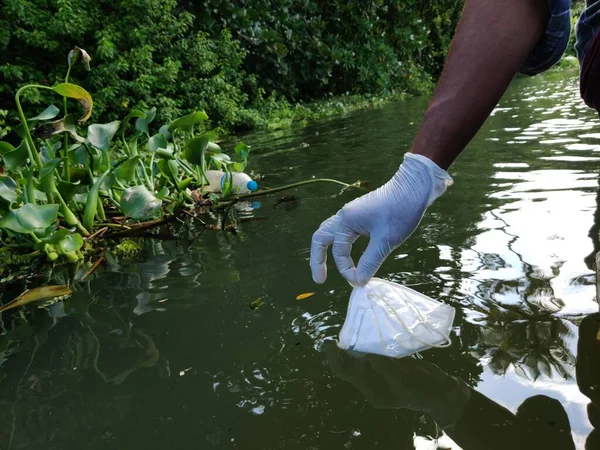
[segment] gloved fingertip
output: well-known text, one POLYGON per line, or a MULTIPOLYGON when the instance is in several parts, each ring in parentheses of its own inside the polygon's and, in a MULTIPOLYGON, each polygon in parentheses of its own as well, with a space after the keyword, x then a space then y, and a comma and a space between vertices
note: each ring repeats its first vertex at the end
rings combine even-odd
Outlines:
POLYGON ((318 265, 316 266, 312 266, 311 264, 311 270, 313 281, 317 284, 322 284, 326 281, 327 275, 327 271, 325 266, 318 265))
POLYGON ((355 285, 358 286, 363 287, 368 284, 369 281, 373 278, 374 274, 370 273, 366 273, 362 271, 356 271, 355 280, 355 285))

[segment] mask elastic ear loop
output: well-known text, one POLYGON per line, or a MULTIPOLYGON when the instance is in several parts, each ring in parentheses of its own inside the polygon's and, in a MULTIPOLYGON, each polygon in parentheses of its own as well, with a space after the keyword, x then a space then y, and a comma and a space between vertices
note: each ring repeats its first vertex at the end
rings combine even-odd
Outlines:
MULTIPOLYGON (((427 329, 429 331, 437 334, 446 341, 441 344, 434 344, 423 341, 416 336, 394 309, 387 300, 375 294, 369 294, 368 297, 371 300, 375 299, 384 303, 392 313, 404 327, 412 338, 424 345, 437 348, 445 348, 451 346, 452 342, 449 336, 445 336, 438 330, 432 327, 414 304, 414 303, 403 296, 403 299, 408 308, 410 308, 414 312, 418 319, 427 329)), ((381 333, 378 323, 378 330, 381 338, 382 338, 381 333)))

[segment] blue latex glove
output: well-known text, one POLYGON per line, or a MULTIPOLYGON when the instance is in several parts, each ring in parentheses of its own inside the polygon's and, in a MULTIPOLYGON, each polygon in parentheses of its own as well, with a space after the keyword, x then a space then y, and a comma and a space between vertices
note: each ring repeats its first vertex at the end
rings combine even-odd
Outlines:
POLYGON ((344 206, 336 215, 326 220, 314 234, 312 240, 310 264, 314 281, 319 284, 325 283, 327 275, 326 259, 328 247, 333 244, 332 251, 337 267, 342 276, 354 286, 364 286, 375 274, 387 256, 410 236, 418 226, 426 209, 454 182, 448 173, 425 156, 406 153, 403 162, 391 180, 376 190, 358 198, 344 206), (369 243, 356 268, 351 257, 352 245, 360 235, 370 237, 369 243))

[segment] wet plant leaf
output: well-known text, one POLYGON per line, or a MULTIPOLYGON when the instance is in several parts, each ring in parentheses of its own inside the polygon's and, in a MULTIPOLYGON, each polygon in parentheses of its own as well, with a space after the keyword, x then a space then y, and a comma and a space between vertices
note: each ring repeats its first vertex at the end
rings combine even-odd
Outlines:
POLYGON ((156 197, 161 200, 163 200, 168 194, 169 196, 169 189, 165 186, 163 186, 160 191, 156 194, 156 197))
POLYGON ((158 133, 150 138, 148 142, 148 147, 151 152, 155 152, 159 149, 167 149, 168 144, 167 140, 163 134, 158 133))
POLYGON ((211 133, 204 133, 199 136, 194 138, 189 141, 186 147, 184 155, 187 161, 195 165, 201 165, 203 161, 204 155, 211 137, 211 133))
POLYGON ((53 91, 64 97, 71 98, 80 103, 83 108, 84 112, 83 116, 79 120, 80 123, 87 121, 91 116, 93 105, 93 101, 91 96, 83 87, 70 83, 62 83, 52 87, 53 91))
POLYGON ((8 214, 0 221, 0 228, 6 228, 18 233, 31 233, 37 230, 44 230, 53 224, 57 219, 59 206, 55 204, 45 205, 36 205, 29 203, 17 209, 10 210, 8 214))
POLYGON ((144 111, 145 117, 140 117, 136 120, 135 125, 138 134, 149 134, 149 130, 148 126, 154 119, 156 115, 156 108, 154 107, 144 111))
POLYGON ((14 150, 15 147, 13 145, 9 143, 4 141, 0 141, 0 156, 1 156, 8 152, 12 150, 14 150))
POLYGON ((55 105, 51 105, 46 108, 46 109, 36 116, 26 119, 29 121, 39 121, 50 120, 54 118, 59 114, 60 110, 55 105))
POLYGON ((250 150, 249 146, 242 142, 240 142, 234 147, 234 151, 238 158, 243 162, 247 161, 249 154, 250 150))
POLYGON ((56 285, 41 287, 26 291, 10 302, 0 307, 0 313, 15 308, 20 307, 35 302, 39 302, 51 300, 61 300, 72 294, 72 289, 67 286, 56 285))
POLYGON ((17 198, 17 185, 15 181, 11 178, 7 176, 0 176, 0 198, 2 198, 10 204, 16 202, 17 198))
POLYGON ((63 252, 71 252, 79 250, 83 247, 83 240, 82 236, 78 233, 70 233, 58 242, 59 245, 63 252))
POLYGON ((208 116, 202 111, 198 111, 182 117, 176 120, 169 125, 168 130, 170 133, 177 129, 180 129, 185 132, 191 133, 195 124, 202 122, 208 119, 208 116))
POLYGON ((27 165, 28 155, 27 143, 24 139, 20 145, 16 148, 3 154, 2 157, 4 161, 4 164, 7 169, 12 172, 19 172, 27 165))
POLYGON ((122 181, 129 182, 135 181, 136 177, 136 172, 140 162, 140 156, 133 156, 119 166, 116 171, 116 178, 122 181))
POLYGON ((164 125, 160 127, 159 132, 161 134, 168 140, 171 138, 171 134, 169 131, 169 125, 164 125))
MULTIPOLYGON (((74 183, 61 180, 56 186, 59 192, 65 201, 68 202, 72 199, 77 192, 80 186, 80 181, 74 183)), ((87 176, 87 171, 86 174, 87 176)))
POLYGON ((296 300, 303 300, 313 296, 314 294, 315 296, 315 292, 309 292, 311 293, 306 293, 298 295, 296 298, 296 300))
POLYGON ((120 126, 121 122, 119 120, 104 124, 93 124, 88 127, 88 134, 87 138, 91 145, 100 150, 107 151, 110 147, 110 143, 120 126))
POLYGON ((125 216, 139 220, 151 219, 159 213, 163 202, 157 198, 143 185, 126 188, 121 198, 121 209, 125 216))

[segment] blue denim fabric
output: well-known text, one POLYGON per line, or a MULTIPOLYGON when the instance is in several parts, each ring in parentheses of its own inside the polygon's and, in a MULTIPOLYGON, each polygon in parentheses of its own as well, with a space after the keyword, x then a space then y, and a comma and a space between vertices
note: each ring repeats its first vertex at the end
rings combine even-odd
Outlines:
POLYGON ((571 0, 549 0, 550 16, 545 33, 518 72, 527 75, 535 75, 544 72, 560 61, 567 48, 569 42, 571 30, 571 23, 570 8, 571 0))
POLYGON ((598 31, 600 31, 600 1, 596 0, 586 0, 586 8, 578 20, 576 27, 576 38, 575 49, 580 65, 582 64, 585 49, 587 45, 598 31))

